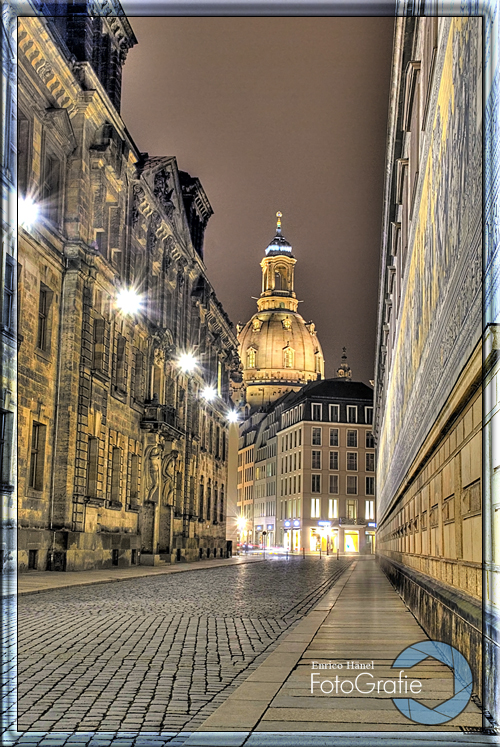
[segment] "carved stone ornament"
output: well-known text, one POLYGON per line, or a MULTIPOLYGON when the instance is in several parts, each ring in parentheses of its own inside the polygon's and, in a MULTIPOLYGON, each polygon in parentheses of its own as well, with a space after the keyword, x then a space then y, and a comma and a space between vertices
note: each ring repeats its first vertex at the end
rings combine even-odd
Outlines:
POLYGON ((169 188, 169 182, 172 174, 166 170, 168 169, 163 168, 155 174, 154 181, 154 194, 164 209, 168 217, 171 218, 175 210, 175 206, 172 200, 172 196, 175 188, 169 188))
POLYGON ((170 330, 168 328, 154 334, 152 338, 154 354, 154 361, 155 365, 161 365, 165 360, 169 358, 174 348, 174 343, 173 336, 170 330))
POLYGON ((259 332, 262 326, 263 322, 258 318, 254 318, 252 322, 253 330, 257 332, 259 332))
POLYGON ((286 317, 286 318, 282 320, 282 324, 283 328, 287 330, 291 329, 292 325, 292 323, 289 317, 286 317))
POLYGON ((180 453, 176 450, 172 450, 169 454, 164 457, 162 461, 162 475, 163 481, 161 506, 174 506, 175 490, 175 470, 177 459, 180 453))
POLYGON ((135 227, 137 224, 140 217, 140 213, 139 206, 144 198, 145 194, 144 189, 138 184, 133 184, 133 196, 132 219, 132 225, 135 227))
POLYGON ((147 483, 146 502, 153 503, 159 503, 160 472, 161 460, 161 449, 157 446, 153 446, 148 449, 146 458, 147 468, 147 483))

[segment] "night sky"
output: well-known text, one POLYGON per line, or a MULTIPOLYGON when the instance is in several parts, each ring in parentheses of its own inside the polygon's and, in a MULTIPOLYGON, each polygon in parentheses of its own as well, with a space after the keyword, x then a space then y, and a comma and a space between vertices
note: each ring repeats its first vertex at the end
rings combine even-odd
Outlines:
POLYGON ((197 17, 129 18, 139 43, 129 53, 124 70, 122 116, 139 149, 152 155, 176 156, 179 167, 200 178, 214 211, 205 236, 205 259, 210 280, 233 323, 245 322, 254 314, 261 287, 260 261, 275 232, 277 209, 283 213, 282 227, 297 259, 295 285, 302 317, 315 322, 325 357, 325 376, 334 376, 345 345, 354 380, 373 380, 384 160, 394 18, 386 17, 197 17))

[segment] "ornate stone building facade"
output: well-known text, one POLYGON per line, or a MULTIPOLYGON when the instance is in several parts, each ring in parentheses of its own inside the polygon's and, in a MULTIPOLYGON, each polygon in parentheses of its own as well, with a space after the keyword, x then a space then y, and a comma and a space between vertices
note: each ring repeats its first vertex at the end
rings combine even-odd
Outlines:
POLYGON ((463 652, 474 671, 476 693, 482 693, 482 398, 482 303, 481 286, 482 256, 482 39, 480 18, 402 17, 396 21, 388 133, 375 388, 375 425, 378 453, 378 551, 382 566, 428 634, 435 639, 449 642, 463 652))
POLYGON ((297 391, 308 381, 324 378, 324 358, 313 322, 306 323, 297 310, 298 302, 294 288, 294 276, 296 260, 292 253, 292 247, 282 234, 281 225, 282 214, 278 211, 276 235, 266 249, 261 263, 262 273, 262 292, 257 302, 258 312, 244 325, 238 325, 239 351, 243 369, 243 388, 247 404, 252 408, 264 406, 276 400, 288 391, 297 391))
POLYGON ((203 234, 212 210, 199 180, 178 169, 175 157, 151 157, 138 151, 120 116, 121 71, 128 51, 137 41, 117 2, 112 16, 88 15, 78 6, 65 8, 64 16, 19 18, 19 106, 18 127, 19 187, 21 196, 19 246, 19 461, 19 570, 69 570, 146 563, 170 562, 226 555, 227 429, 231 372, 239 366, 236 335, 209 282, 203 260, 203 234))

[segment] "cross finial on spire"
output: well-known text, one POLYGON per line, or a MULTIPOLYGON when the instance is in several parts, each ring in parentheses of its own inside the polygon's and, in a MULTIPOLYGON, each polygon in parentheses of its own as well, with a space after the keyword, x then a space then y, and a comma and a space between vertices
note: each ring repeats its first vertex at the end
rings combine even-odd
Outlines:
POLYGON ((282 214, 279 210, 276 214, 277 220, 277 232, 280 233, 281 233, 281 220, 282 214))

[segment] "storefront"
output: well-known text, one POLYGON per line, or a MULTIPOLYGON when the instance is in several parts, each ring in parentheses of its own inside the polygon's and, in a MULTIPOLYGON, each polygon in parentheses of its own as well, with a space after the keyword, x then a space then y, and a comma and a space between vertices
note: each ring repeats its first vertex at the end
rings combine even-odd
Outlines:
POLYGON ((336 553, 339 546, 338 535, 338 529, 331 526, 331 522, 327 521, 319 521, 317 525, 310 528, 310 545, 309 549, 311 552, 315 552, 336 553))
POLYGON ((301 539, 301 521, 297 519, 293 520, 284 520, 284 549, 290 552, 298 553, 302 550, 301 539))
POLYGON ((359 553, 359 531, 357 530, 346 529, 344 532, 344 553, 359 553))

